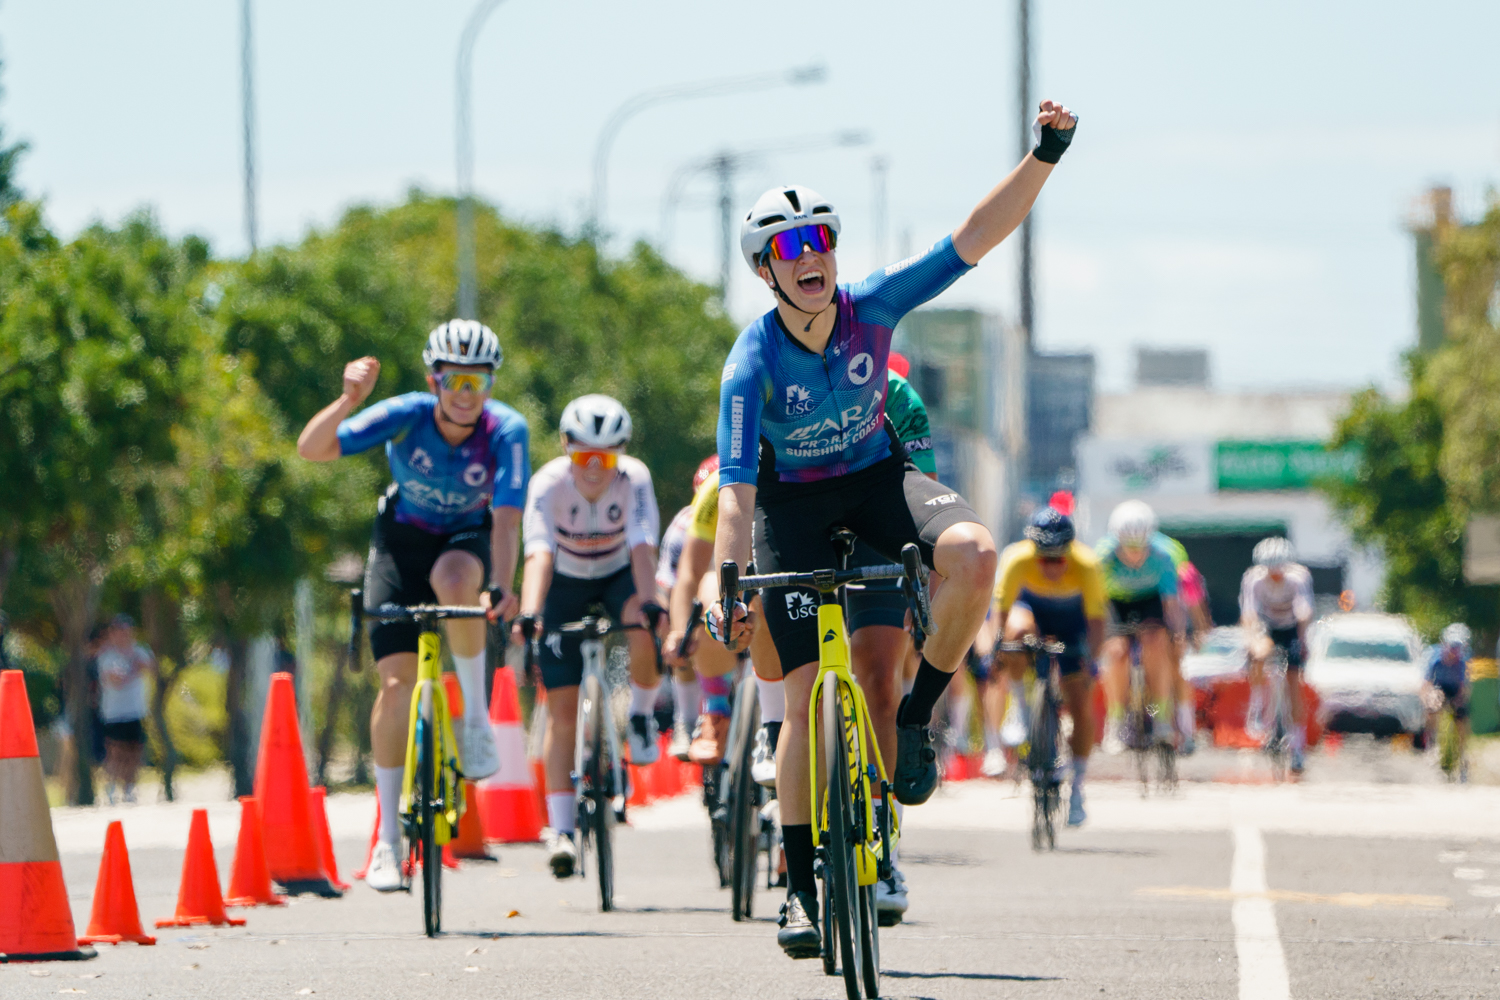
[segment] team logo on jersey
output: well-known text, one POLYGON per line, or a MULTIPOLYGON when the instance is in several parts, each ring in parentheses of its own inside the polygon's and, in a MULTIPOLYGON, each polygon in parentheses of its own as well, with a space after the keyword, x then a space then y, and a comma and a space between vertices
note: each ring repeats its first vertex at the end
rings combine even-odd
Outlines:
POLYGON ((466 484, 473 487, 477 487, 483 484, 487 477, 487 469, 482 463, 474 462, 469 465, 463 472, 462 477, 466 484))
POLYGON ((422 475, 429 476, 433 473, 434 462, 431 456, 422 448, 415 447, 412 452, 409 461, 411 466, 422 475))
POLYGON ((733 376, 737 367, 737 363, 727 363, 722 371, 721 378, 721 383, 729 381, 733 376))
POLYGON ((786 604, 788 617, 795 620, 817 615, 817 605, 815 600, 805 592, 793 591, 785 595, 786 604))
POLYGON ((924 503, 925 505, 932 506, 945 505, 953 503, 959 499, 957 493, 949 493, 932 498, 924 503))
POLYGON ((873 357, 868 352, 862 352, 853 358, 849 365, 848 374, 851 381, 857 385, 864 385, 870 380, 874 373, 873 357))
POLYGON ((787 385, 786 394, 786 409, 788 415, 803 415, 814 409, 809 390, 797 384, 787 385))
POLYGON ((611 503, 607 510, 607 517, 610 522, 619 522, 622 518, 622 509, 618 503, 611 503))

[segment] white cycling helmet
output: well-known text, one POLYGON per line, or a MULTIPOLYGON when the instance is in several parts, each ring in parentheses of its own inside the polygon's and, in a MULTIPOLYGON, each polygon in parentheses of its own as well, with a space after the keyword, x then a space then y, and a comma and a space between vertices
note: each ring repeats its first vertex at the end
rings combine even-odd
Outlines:
POLYGON ((422 358, 425 366, 430 369, 441 363, 460 365, 486 365, 498 370, 502 362, 503 355, 498 338, 490 328, 475 320, 454 319, 440 325, 430 332, 422 358))
POLYGON ((1285 538, 1280 536, 1271 536, 1261 540, 1255 547, 1252 554, 1255 565, 1265 567, 1275 567, 1285 565, 1293 561, 1294 553, 1291 543, 1285 538))
POLYGON ((839 215, 832 204, 810 188, 798 185, 776 186, 762 194, 744 218, 741 229, 740 242, 743 256, 752 271, 757 271, 759 261, 772 235, 804 225, 828 224, 836 235, 840 232, 841 225, 839 215))
POLYGON ((568 404, 561 417, 560 429, 570 442, 592 448, 613 448, 625 445, 631 439, 632 423, 629 414, 619 401, 603 394, 590 394, 577 398, 568 404))
POLYGON ((1108 524, 1108 531, 1119 543, 1132 546, 1143 546, 1148 545, 1157 530, 1158 522, 1157 516, 1149 505, 1139 500, 1127 500, 1118 505, 1111 514, 1108 524))
POLYGON ((1464 623, 1452 623, 1444 629, 1441 635, 1441 643, 1446 646, 1458 646, 1467 647, 1471 640, 1471 631, 1464 623))

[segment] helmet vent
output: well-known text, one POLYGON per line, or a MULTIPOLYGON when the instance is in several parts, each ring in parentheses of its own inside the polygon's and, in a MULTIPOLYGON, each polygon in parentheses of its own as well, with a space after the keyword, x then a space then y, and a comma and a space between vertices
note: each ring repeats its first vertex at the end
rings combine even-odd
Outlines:
POLYGON ((796 191, 789 189, 784 192, 787 199, 798 213, 802 212, 799 200, 796 191))
POLYGON ((595 434, 601 433, 605 419, 604 415, 595 415, 593 418, 595 434))
POLYGON ((831 214, 833 210, 829 207, 820 205, 813 208, 811 214, 815 215, 820 214, 831 214))
POLYGON ((784 216, 777 215, 768 217, 763 219, 757 224, 757 228, 762 228, 771 225, 781 223, 786 221, 784 216))

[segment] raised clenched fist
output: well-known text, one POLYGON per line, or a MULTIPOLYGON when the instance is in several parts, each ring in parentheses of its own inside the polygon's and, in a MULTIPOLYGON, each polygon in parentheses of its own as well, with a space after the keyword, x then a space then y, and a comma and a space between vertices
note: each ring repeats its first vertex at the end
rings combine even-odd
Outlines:
POLYGON ((1077 123, 1076 115, 1059 102, 1044 99, 1039 106, 1039 113, 1035 123, 1037 127, 1050 126, 1058 131, 1066 131, 1075 127, 1077 123))
POLYGON ((355 404, 362 403, 372 392, 379 375, 380 363, 376 358, 367 356, 348 363, 344 369, 343 380, 343 393, 353 400, 355 404))

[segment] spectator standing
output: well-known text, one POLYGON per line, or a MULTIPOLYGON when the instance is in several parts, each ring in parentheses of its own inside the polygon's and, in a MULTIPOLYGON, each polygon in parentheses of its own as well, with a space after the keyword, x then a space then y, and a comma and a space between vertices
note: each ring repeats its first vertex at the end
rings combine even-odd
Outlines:
POLYGON ((106 633, 97 658, 100 685, 99 712, 105 743, 105 768, 108 782, 107 792, 110 803, 115 804, 118 789, 127 803, 135 802, 135 786, 146 740, 143 722, 148 710, 145 681, 146 673, 154 669, 155 661, 149 649, 135 640, 135 623, 129 615, 120 614, 113 619, 106 633))

